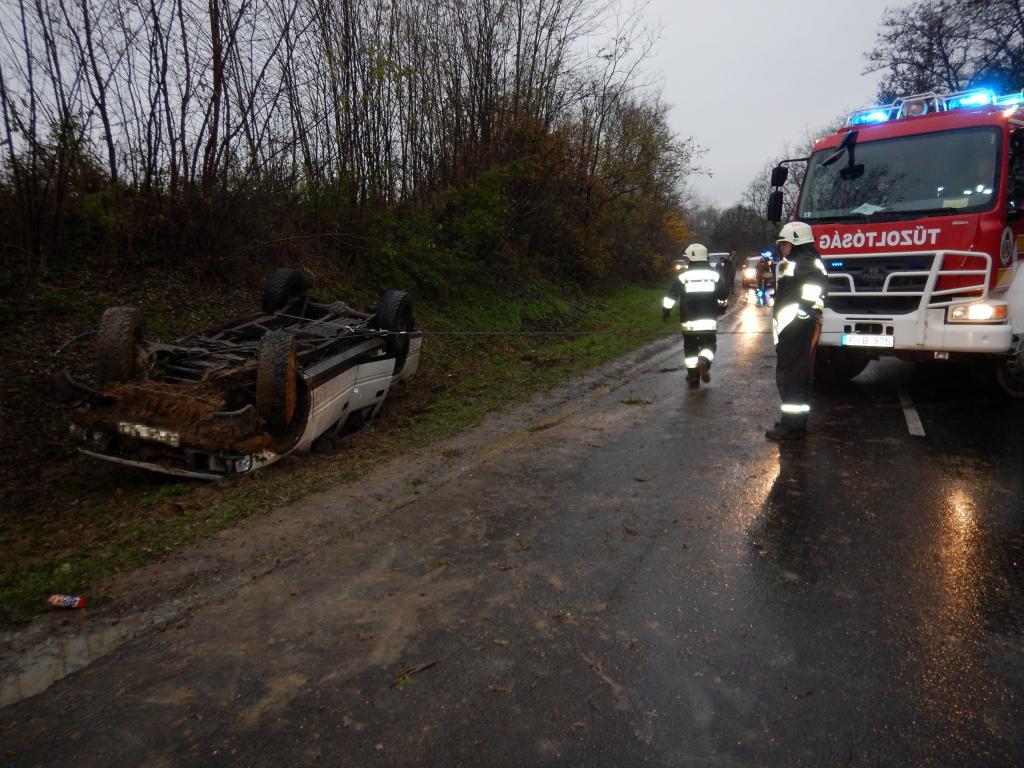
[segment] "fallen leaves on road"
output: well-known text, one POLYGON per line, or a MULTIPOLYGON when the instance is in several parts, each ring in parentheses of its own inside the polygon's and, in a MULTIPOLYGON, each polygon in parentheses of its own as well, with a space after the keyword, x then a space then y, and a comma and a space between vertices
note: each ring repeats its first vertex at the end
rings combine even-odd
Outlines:
POLYGON ((414 683, 413 676, 434 666, 438 663, 435 659, 427 662, 419 664, 411 665, 404 663, 401 664, 392 684, 391 688, 400 688, 414 683))

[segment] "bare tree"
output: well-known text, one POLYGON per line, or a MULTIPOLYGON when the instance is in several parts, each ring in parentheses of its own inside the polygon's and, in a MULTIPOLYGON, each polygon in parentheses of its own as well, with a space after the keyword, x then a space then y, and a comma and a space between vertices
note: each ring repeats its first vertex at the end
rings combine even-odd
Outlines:
POLYGON ((7 149, 0 161, 0 194, 9 194, 20 217, 15 232, 38 266, 60 251, 67 209, 102 187, 115 202, 103 223, 107 238, 149 229, 173 236, 178 254, 223 250, 224 238, 252 239, 257 232, 223 226, 227 216, 255 216, 259 233, 277 226, 357 227, 386 209, 411 203, 434 206, 452 189, 472 187, 490 174, 517 180, 515 201, 496 196, 517 225, 536 232, 563 227, 573 247, 606 249, 597 271, 649 263, 649 251, 667 247, 658 230, 681 231, 679 207, 685 179, 697 171, 698 148, 669 131, 665 107, 643 81, 642 67, 656 38, 636 8, 622 12, 608 0, 238 0, 10 0, 12 21, 0 31, 0 106, 7 149))
POLYGON ((896 97, 931 91, 957 91, 980 85, 994 86, 1008 90, 1020 89, 1024 83, 1024 8, 1019 0, 923 0, 904 7, 886 10, 877 34, 874 47, 866 53, 867 71, 885 73, 879 88, 879 100, 886 103, 896 97))
MULTIPOLYGON (((778 154, 765 162, 761 169, 751 180, 744 194, 743 203, 760 217, 766 236, 772 235, 775 225, 765 219, 769 194, 773 191, 770 184, 771 170, 782 161, 788 159, 809 158, 817 141, 836 131, 845 124, 846 115, 837 117, 828 124, 814 131, 807 131, 799 142, 792 144, 786 143, 778 154)), ((807 166, 804 162, 787 163, 789 170, 787 181, 782 188, 783 196, 783 216, 786 221, 796 216, 797 205, 807 166)))

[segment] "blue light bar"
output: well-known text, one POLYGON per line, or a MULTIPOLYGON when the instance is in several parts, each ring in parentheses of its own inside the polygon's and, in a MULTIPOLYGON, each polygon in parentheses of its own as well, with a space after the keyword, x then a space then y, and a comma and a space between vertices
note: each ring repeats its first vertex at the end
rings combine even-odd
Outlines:
POLYGON ((764 257, 769 257, 773 254, 771 250, 766 250, 761 252, 761 256, 764 257))
POLYGON ((874 108, 853 113, 848 117, 848 125, 857 125, 881 123, 889 120, 889 108, 884 109, 874 108))
POLYGON ((988 88, 975 88, 975 89, 944 95, 929 93, 900 98, 889 105, 877 105, 850 113, 846 122, 846 126, 853 126, 883 123, 895 119, 915 118, 929 113, 988 106, 997 108, 1024 107, 1024 90, 997 96, 995 92, 988 88), (910 108, 919 103, 924 103, 924 109, 917 111, 910 108))
POLYGON ((845 262, 841 261, 830 261, 829 266, 833 268, 841 268, 845 266, 845 262))
POLYGON ((979 89, 956 94, 946 98, 946 106, 947 110, 991 105, 995 102, 996 98, 993 92, 987 89, 979 89))
POLYGON ((997 106, 1001 106, 1005 107, 1014 106, 1024 103, 1024 91, 1020 92, 1016 92, 997 97, 993 103, 997 106))

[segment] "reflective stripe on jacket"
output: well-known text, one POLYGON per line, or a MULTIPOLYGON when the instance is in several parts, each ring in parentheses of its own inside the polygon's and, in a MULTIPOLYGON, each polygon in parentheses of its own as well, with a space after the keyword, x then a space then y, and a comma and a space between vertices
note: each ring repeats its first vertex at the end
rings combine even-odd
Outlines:
POLYGON ((713 332, 717 330, 717 316, 721 310, 720 301, 728 298, 728 285, 720 273, 709 265, 704 263, 696 263, 687 270, 679 274, 670 286, 663 303, 664 307, 670 309, 678 302, 680 306, 680 317, 683 332, 713 332))
POLYGON ((789 257, 782 262, 773 306, 773 335, 776 344, 779 335, 792 321, 799 319, 820 319, 822 314, 827 293, 827 273, 818 252, 812 243, 793 247, 789 257))

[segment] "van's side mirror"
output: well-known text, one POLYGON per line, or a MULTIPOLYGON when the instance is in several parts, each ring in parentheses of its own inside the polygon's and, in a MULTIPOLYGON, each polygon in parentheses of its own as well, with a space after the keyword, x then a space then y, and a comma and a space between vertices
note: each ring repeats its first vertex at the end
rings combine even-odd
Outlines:
POLYGON ((788 167, 781 165, 772 168, 770 183, 772 187, 780 187, 784 185, 788 178, 788 167))
POLYGON ((766 216, 767 220, 777 225, 782 220, 783 196, 783 192, 780 190, 776 190, 769 195, 766 208, 766 216))

